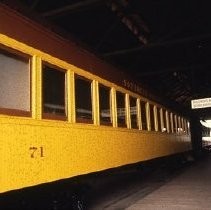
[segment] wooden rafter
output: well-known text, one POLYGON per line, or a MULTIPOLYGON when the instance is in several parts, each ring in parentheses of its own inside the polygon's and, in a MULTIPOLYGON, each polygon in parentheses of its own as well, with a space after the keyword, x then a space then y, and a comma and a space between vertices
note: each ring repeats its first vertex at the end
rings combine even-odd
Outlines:
POLYGON ((196 36, 188 37, 180 39, 169 41, 160 42, 156 43, 152 43, 145 45, 133 48, 126 49, 109 52, 103 54, 104 57, 108 57, 117 56, 134 53, 140 52, 138 51, 148 50, 159 47, 175 45, 192 42, 193 41, 200 41, 205 39, 209 39, 211 38, 211 34, 210 33, 208 34, 204 34, 196 36))
POLYGON ((105 0, 83 0, 85 1, 81 1, 74 4, 70 4, 63 7, 58 8, 53 10, 42 13, 42 16, 47 17, 54 17, 59 16, 76 11, 78 11, 78 10, 92 7, 93 5, 100 4, 104 4, 105 2, 105 0))
POLYGON ((132 13, 126 13, 125 11, 129 3, 129 1, 125 0, 114 1, 114 0, 108 4, 113 12, 119 17, 122 23, 126 25, 129 30, 135 35, 142 44, 147 44, 148 42, 147 34, 149 34, 149 30, 146 24, 138 14, 132 13))

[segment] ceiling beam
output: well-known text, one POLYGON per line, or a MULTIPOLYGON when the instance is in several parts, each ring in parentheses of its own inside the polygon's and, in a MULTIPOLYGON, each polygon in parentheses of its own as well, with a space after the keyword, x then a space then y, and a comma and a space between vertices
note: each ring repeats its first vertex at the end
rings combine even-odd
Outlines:
POLYGON ((95 48, 93 48, 97 51, 99 51, 100 48, 103 44, 108 38, 114 30, 115 29, 116 29, 120 22, 120 21, 116 19, 113 23, 111 23, 109 27, 107 29, 103 36, 98 43, 97 43, 95 48))
POLYGON ((103 0, 83 0, 85 1, 81 1, 73 4, 67 5, 63 7, 59 8, 49 11, 42 13, 42 16, 47 17, 55 17, 64 15, 68 13, 68 14, 70 13, 84 9, 87 9, 95 5, 103 4, 107 1, 103 0))
POLYGON ((31 3, 30 8, 31 10, 35 9, 35 8, 38 4, 40 1, 41 0, 35 0, 31 3))
POLYGON ((159 39, 158 37, 158 40, 154 40, 154 42, 158 43, 161 42, 166 41, 170 39, 174 36, 180 34, 185 30, 197 22, 200 18, 197 13, 197 11, 194 13, 197 15, 193 16, 190 16, 188 19, 184 20, 183 21, 183 22, 179 24, 181 25, 178 25, 174 26, 174 28, 162 37, 162 35, 159 39))
POLYGON ((135 75, 138 77, 151 76, 156 75, 160 75, 162 73, 169 73, 171 72, 176 74, 178 72, 190 72, 190 70, 192 71, 206 69, 204 68, 209 68, 211 65, 211 63, 207 63, 205 64, 194 65, 188 66, 182 66, 171 68, 167 68, 163 69, 157 68, 157 70, 155 71, 151 71, 147 70, 147 72, 140 72, 140 71, 135 75))
POLYGON ((112 12, 114 12, 121 21, 137 38, 142 44, 146 44, 148 43, 149 29, 148 27, 140 15, 128 10, 129 1, 127 0, 118 0, 114 1, 114 0, 107 4, 110 6, 112 12))
POLYGON ((183 39, 178 39, 170 41, 167 41, 155 43, 151 43, 143 46, 127 49, 119 50, 111 52, 105 53, 103 55, 104 57, 108 57, 124 55, 132 53, 136 53, 140 51, 146 50, 150 50, 154 48, 163 47, 167 47, 179 44, 187 43, 192 42, 203 41, 205 39, 209 39, 211 38, 211 34, 209 33, 210 34, 205 34, 197 36, 182 38, 183 39))

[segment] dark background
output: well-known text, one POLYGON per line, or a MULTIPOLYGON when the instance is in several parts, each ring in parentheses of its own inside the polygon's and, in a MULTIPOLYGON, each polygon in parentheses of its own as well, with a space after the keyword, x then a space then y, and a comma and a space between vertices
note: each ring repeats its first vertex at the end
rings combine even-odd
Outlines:
MULTIPOLYGON (((99 57, 109 62, 118 67, 157 94, 167 98, 185 108, 190 110, 192 99, 202 98, 211 96, 211 75, 210 71, 211 63, 210 55, 211 51, 211 22, 210 1, 184 0, 171 1, 167 0, 61 0, 57 1, 49 0, 6 0, 2 2, 36 19, 42 20, 54 31, 65 37, 70 37, 85 48, 94 53, 99 57)), ((210 108, 193 111, 203 118, 209 118, 211 115, 210 108)))

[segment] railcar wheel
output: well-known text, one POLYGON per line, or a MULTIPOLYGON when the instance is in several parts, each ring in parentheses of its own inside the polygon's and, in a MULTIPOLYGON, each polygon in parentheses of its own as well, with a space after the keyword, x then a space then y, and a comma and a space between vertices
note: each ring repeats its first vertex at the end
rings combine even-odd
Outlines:
POLYGON ((82 197, 83 196, 77 195, 73 195, 72 198, 72 210, 85 210, 86 209, 85 206, 84 201, 82 197))

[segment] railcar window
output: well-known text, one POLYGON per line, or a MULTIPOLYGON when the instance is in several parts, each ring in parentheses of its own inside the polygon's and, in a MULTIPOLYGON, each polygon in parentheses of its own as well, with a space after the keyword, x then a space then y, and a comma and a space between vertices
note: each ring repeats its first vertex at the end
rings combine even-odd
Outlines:
POLYGON ((174 124, 173 113, 171 111, 170 116, 170 129, 171 133, 174 133, 174 129, 175 125, 174 124))
POLYGON ((142 101, 140 102, 141 110, 141 118, 142 126, 142 130, 147 130, 147 122, 146 107, 146 102, 142 101))
POLYGON ((181 117, 179 116, 177 117, 178 123, 178 130, 177 128, 179 134, 180 133, 182 132, 181 121, 181 117))
POLYGON ((185 118, 183 118, 184 126, 184 132, 187 133, 187 122, 185 118))
POLYGON ((189 132, 189 121, 188 120, 186 121, 187 125, 186 123, 187 134, 191 134, 189 132))
POLYGON ((161 131, 161 108, 157 108, 157 123, 158 131, 161 131))
POLYGON ((184 119, 185 118, 181 117, 181 122, 182 132, 184 132, 184 119))
POLYGON ((43 118, 51 119, 60 119, 62 120, 66 118, 65 97, 65 71, 60 69, 56 67, 51 66, 47 64, 43 64, 42 72, 43 78, 42 92, 43 94, 43 118))
POLYGON ((164 114, 162 114, 163 124, 162 132, 167 132, 167 126, 166 115, 166 111, 164 108, 162 113, 164 114))
POLYGON ((187 133, 187 121, 188 120, 184 119, 184 132, 187 133))
POLYGON ((154 105, 150 104, 149 106, 150 110, 150 119, 151 131, 155 131, 155 122, 154 109, 154 105))
POLYGON ((93 123, 92 104, 92 81, 80 76, 76 76, 75 79, 75 94, 76 112, 76 122, 89 123, 93 123))
POLYGON ((170 130, 170 122, 169 113, 166 109, 165 115, 166 119, 166 125, 167 131, 169 134, 170 130))
POLYGON ((117 119, 118 127, 125 127, 127 126, 126 121, 126 114, 125 99, 125 94, 122 93, 117 91, 116 93, 117 109, 117 119))
POLYGON ((191 122, 187 121, 187 134, 190 134, 190 123, 191 122))
POLYGON ((174 121, 175 127, 174 128, 174 132, 177 133, 178 131, 177 132, 178 126, 177 115, 175 113, 174 117, 174 121))
POLYGON ((29 115, 30 109, 30 59, 24 56, 22 56, 12 53, 8 52, 5 50, 0 50, 0 112, 4 114, 15 115, 29 115))
POLYGON ((100 117, 100 124, 108 125, 112 125, 111 110, 111 100, 110 102, 111 97, 110 92, 110 88, 106 87, 102 85, 99 85, 99 101, 100 117))
POLYGON ((137 102, 136 104, 137 99, 132 97, 130 97, 130 110, 131 124, 131 128, 135 128, 136 129, 138 128, 137 113, 137 102))

